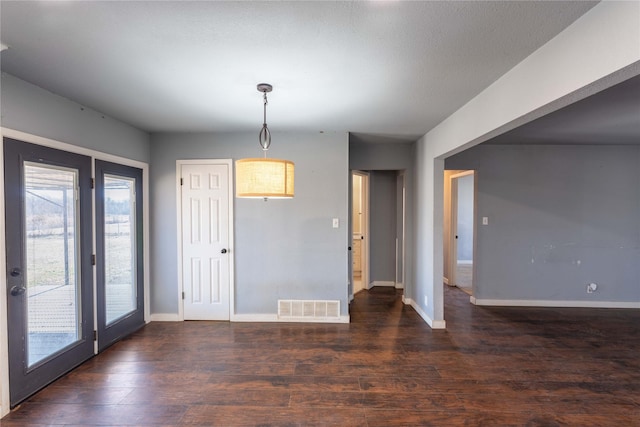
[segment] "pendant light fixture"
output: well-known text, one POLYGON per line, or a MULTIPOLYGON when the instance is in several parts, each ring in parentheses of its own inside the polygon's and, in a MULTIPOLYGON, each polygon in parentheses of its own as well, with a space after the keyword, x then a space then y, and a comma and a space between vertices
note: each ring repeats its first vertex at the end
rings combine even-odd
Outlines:
POLYGON ((262 129, 259 133, 259 143, 263 151, 263 158, 244 158, 236 161, 236 198, 263 198, 265 201, 270 198, 294 198, 294 163, 286 160, 267 158, 267 152, 271 144, 271 135, 266 122, 267 93, 273 89, 270 84, 262 83, 257 85, 258 91, 263 93, 264 109, 264 117, 262 129))

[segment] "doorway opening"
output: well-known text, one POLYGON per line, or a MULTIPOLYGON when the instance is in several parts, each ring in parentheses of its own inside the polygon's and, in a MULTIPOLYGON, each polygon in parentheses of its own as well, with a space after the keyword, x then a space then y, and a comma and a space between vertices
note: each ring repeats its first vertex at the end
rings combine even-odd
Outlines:
POLYGON ((444 282, 451 286, 456 286, 473 297, 475 223, 475 174, 473 170, 463 171, 445 171, 445 193, 449 199, 448 207, 449 213, 445 213, 445 235, 443 240, 445 245, 444 249, 445 259, 444 271, 445 273, 444 282))
POLYGON ((351 251, 350 274, 352 286, 350 296, 351 300, 354 294, 375 287, 392 287, 403 290, 405 277, 405 215, 406 207, 405 170, 374 170, 365 172, 356 170, 352 172, 350 229, 351 233, 351 251))
POLYGON ((368 195, 369 191, 369 173, 355 170, 352 174, 352 208, 351 217, 352 239, 351 243, 352 253, 352 284, 353 282, 352 294, 355 294, 367 288, 369 281, 369 249, 368 245, 369 223, 368 217, 369 213, 368 195))

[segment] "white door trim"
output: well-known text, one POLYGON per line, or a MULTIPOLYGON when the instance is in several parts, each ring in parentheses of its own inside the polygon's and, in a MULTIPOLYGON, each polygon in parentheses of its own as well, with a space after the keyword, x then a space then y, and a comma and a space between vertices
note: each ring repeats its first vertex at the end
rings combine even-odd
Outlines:
POLYGON ((193 160, 176 160, 176 197, 177 221, 176 225, 177 229, 177 239, 178 285, 177 289, 178 293, 178 320, 184 321, 184 302, 182 298, 183 288, 184 290, 182 257, 183 253, 182 246, 182 208, 181 185, 181 169, 182 165, 228 165, 228 175, 229 205, 228 216, 229 220, 228 224, 229 246, 228 250, 229 260, 229 310, 230 320, 233 321, 235 317, 235 306, 234 247, 233 222, 234 224, 233 208, 234 204, 233 177, 233 163, 232 159, 195 159, 193 160))

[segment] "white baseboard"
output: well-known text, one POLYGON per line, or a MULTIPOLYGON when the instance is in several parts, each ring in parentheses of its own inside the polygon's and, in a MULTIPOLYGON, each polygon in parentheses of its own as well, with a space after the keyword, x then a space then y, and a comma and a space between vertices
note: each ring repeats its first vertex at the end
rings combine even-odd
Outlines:
POLYGON ((510 300, 488 299, 479 299, 471 296, 470 303, 480 306, 502 306, 525 307, 551 307, 574 308, 619 308, 640 309, 640 302, 627 302, 605 301, 588 301, 532 300, 510 300))
POLYGON ((178 314, 170 313, 154 313, 150 315, 150 321, 153 322, 155 321, 159 322, 163 322, 161 321, 168 322, 180 321, 184 320, 180 318, 178 314))
POLYGON ((410 298, 404 298, 403 296, 403 301, 406 305, 410 305, 425 321, 432 329, 446 329, 446 324, 445 320, 435 321, 428 316, 418 305, 415 301, 410 298))
POLYGON ((447 277, 443 277, 443 280, 444 284, 449 285, 449 279, 447 277))
POLYGON ((396 282, 395 284, 395 288, 398 289, 404 289, 404 284, 399 282, 396 282))
POLYGON ((292 318, 280 319, 277 314, 234 314, 231 319, 232 322, 237 322, 276 323, 350 323, 350 316, 348 315, 340 316, 339 318, 325 319, 292 318))
POLYGON ((473 264, 473 260, 457 260, 457 264, 462 265, 471 265, 473 264))
MULTIPOLYGON (((258 323, 273 322, 279 322, 286 323, 284 322, 307 323, 350 323, 350 315, 341 316, 337 319, 299 319, 295 318, 287 319, 279 319, 277 314, 235 314, 231 316, 230 322, 254 322, 258 323)), ((165 322, 182 321, 177 314, 169 313, 156 313, 151 315, 151 322, 165 322)))
POLYGON ((369 284, 367 288, 368 289, 372 289, 370 288, 378 286, 385 287, 395 287, 396 285, 397 284, 393 281, 374 281, 370 283, 369 284))

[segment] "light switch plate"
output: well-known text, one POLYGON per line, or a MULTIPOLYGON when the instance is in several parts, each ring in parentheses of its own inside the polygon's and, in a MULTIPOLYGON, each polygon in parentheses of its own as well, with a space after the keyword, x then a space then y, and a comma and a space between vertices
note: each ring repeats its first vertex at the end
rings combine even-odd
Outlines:
POLYGON ((333 228, 339 228, 339 218, 333 218, 333 223, 332 221, 333 228))

